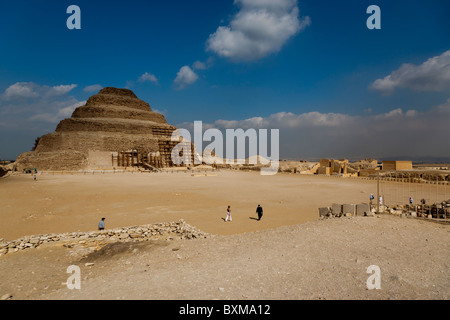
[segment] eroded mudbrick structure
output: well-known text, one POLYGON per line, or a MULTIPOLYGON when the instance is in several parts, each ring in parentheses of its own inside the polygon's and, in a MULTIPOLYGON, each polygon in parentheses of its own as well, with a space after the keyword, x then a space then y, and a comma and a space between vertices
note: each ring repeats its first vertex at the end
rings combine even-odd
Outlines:
POLYGON ((70 119, 62 120, 58 125, 55 132, 41 137, 34 151, 25 153, 19 156, 16 162, 16 167, 19 171, 31 167, 40 170, 71 170, 138 166, 162 168, 172 166, 171 151, 179 142, 170 140, 173 133, 177 128, 166 123, 165 117, 159 113, 153 112, 149 104, 141 100, 130 90, 113 88, 108 87, 101 90, 98 94, 90 97, 85 106, 77 108, 70 119))

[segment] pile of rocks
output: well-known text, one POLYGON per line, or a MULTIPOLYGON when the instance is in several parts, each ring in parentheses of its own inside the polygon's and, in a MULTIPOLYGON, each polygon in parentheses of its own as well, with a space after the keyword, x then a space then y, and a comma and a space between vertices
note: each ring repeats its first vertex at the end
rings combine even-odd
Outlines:
POLYGON ((325 207, 319 208, 319 214, 320 218, 329 218, 347 216, 345 217, 354 216, 375 216, 375 209, 371 209, 369 204, 365 203, 359 204, 338 204, 334 203, 331 207, 325 207))
POLYGON ((187 240, 205 238, 209 237, 210 235, 201 231, 190 225, 186 224, 184 220, 177 221, 179 222, 164 223, 149 225, 135 226, 101 231, 83 232, 79 232, 56 234, 33 235, 10 241, 4 241, 0 238, 0 256, 8 253, 12 253, 31 248, 36 248, 42 245, 53 243, 53 244, 60 243, 64 246, 70 248, 77 244, 101 242, 115 242, 119 241, 123 242, 157 240, 187 240))

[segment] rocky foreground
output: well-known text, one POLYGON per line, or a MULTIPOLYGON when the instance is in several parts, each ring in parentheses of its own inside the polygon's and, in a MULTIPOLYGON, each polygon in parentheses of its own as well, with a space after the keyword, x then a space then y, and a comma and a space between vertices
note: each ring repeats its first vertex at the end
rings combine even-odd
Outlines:
POLYGON ((3 278, 0 284, 0 295, 10 299, 150 299, 154 300, 215 299, 247 300, 338 299, 450 299, 449 226, 421 220, 382 215, 375 217, 343 217, 339 219, 328 219, 269 230, 225 236, 200 237, 191 241, 179 240, 168 241, 163 239, 122 243, 118 241, 90 251, 78 242, 75 247, 55 246, 42 246, 36 249, 20 251, 0 257, 0 272, 3 278), (70 275, 65 272, 71 264, 81 267, 81 289, 69 290, 66 285, 70 275), (370 266, 377 266, 380 271, 380 289, 369 290, 367 283, 373 275, 370 266))
POLYGON ((85 247, 100 247, 110 243, 121 241, 122 242, 138 241, 161 240, 190 239, 205 238, 209 235, 187 224, 182 220, 177 222, 138 226, 126 227, 102 231, 63 233, 59 234, 47 234, 26 236, 16 240, 8 241, 4 241, 0 238, 0 256, 10 253, 15 253, 19 251, 33 248, 37 248, 43 245, 62 244, 64 247, 71 248, 82 245, 85 247))

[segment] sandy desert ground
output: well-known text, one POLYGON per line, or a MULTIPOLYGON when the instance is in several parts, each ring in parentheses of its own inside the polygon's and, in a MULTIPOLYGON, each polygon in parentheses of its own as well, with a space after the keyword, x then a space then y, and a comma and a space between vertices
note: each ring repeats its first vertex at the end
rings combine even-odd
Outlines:
POLYGON ((349 203, 368 202, 370 193, 376 193, 376 181, 286 174, 278 174, 274 176, 262 176, 257 172, 223 171, 219 172, 191 173, 133 173, 70 175, 39 175, 36 182, 30 175, 13 176, 0 182, 0 201, 2 208, 0 215, 0 238, 12 240, 24 235, 96 230, 98 222, 102 217, 106 218, 107 228, 183 220, 206 232, 222 235, 253 231, 317 220, 319 206, 331 206, 332 202, 349 203), (255 209, 259 203, 264 207, 264 220, 259 223, 249 217, 256 217, 255 209), (223 224, 228 204, 232 210, 233 225, 223 224))
POLYGON ((352 217, 318 220, 318 207, 339 203, 366 203, 370 193, 376 193, 376 182, 369 180, 282 174, 264 177, 255 172, 219 171, 193 175, 189 173, 76 175, 39 175, 37 181, 26 175, 11 176, 0 181, 0 238, 13 240, 25 235, 95 230, 100 217, 106 217, 107 228, 183 220, 199 229, 212 234, 211 238, 168 242, 160 241, 111 245, 86 256, 64 246, 49 246, 0 256, 0 296, 9 295, 14 299, 235 299, 448 299, 450 295, 449 256, 449 226, 426 221, 382 215, 375 217, 352 217), (68 277, 66 270, 69 265, 80 265, 82 272, 82 290, 69 290, 64 284, 68 277), (367 267, 377 264, 381 271, 381 290, 367 290, 367 267), (264 217, 259 222, 254 219, 257 204, 264 206, 264 217), (233 222, 224 223, 226 205, 231 205, 233 222))

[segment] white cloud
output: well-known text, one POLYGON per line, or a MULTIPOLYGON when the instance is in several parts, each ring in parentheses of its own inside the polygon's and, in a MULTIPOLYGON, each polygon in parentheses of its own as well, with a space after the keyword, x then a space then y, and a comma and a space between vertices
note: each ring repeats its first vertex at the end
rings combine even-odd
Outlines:
POLYGON ((385 94, 390 94, 397 88, 406 88, 417 91, 442 91, 450 89, 450 50, 438 56, 429 59, 420 65, 404 64, 401 67, 382 79, 378 79, 372 83, 371 88, 379 91, 385 94))
POLYGON ((444 104, 440 105, 435 108, 436 109, 438 113, 449 113, 450 115, 450 97, 444 104))
POLYGON ((199 61, 195 61, 192 67, 195 70, 204 70, 208 69, 212 66, 214 62, 214 58, 210 57, 206 60, 206 62, 199 61))
POLYGON ((68 85, 60 85, 51 87, 49 86, 41 86, 36 84, 32 82, 17 82, 6 89, 2 97, 3 99, 8 101, 41 98, 45 98, 65 95, 77 86, 76 84, 68 85))
MULTIPOLYGON (((298 114, 290 112, 280 112, 264 117, 254 117, 242 120, 217 120, 211 123, 203 123, 203 130, 214 128, 223 131, 227 129, 280 129, 280 153, 282 158, 297 158, 302 159, 326 157, 359 159, 370 158, 397 157, 409 157, 417 159, 425 157, 445 157, 450 158, 450 126, 450 98, 446 103, 424 112, 409 110, 405 112, 399 108, 380 114, 373 114, 355 115, 340 113, 322 113, 317 111, 298 114)), ((176 127, 192 130, 194 125, 190 123, 182 123, 176 127)), ((209 143, 204 142, 204 147, 209 143)))
POLYGON ((35 115, 29 118, 30 121, 40 121, 52 123, 57 123, 62 120, 68 118, 70 118, 75 109, 86 104, 87 101, 80 101, 60 109, 55 113, 44 113, 35 115))
POLYGON ((203 70, 207 69, 206 64, 200 61, 196 61, 195 63, 194 61, 193 68, 193 69, 202 70, 203 70))
POLYGON ((403 111, 401 108, 397 108, 386 113, 377 115, 376 114, 375 119, 387 120, 391 119, 395 119, 403 116, 403 111))
MULTIPOLYGON (((46 92, 47 96, 57 96, 64 95, 68 93, 78 85, 75 84, 71 84, 73 85, 61 85, 52 87, 46 92)), ((43 87, 41 88, 46 88, 44 87, 43 87)))
POLYGON ((240 10, 234 17, 229 26, 220 26, 215 33, 210 35, 207 44, 207 50, 214 52, 221 57, 228 58, 233 61, 254 61, 279 51, 287 41, 289 39, 308 26, 311 22, 309 17, 299 19, 299 10, 297 6, 297 0, 235 0, 235 4, 240 6, 240 10))
POLYGON ((103 89, 103 86, 99 84, 95 84, 95 85, 86 86, 84 89, 84 93, 85 92, 91 93, 101 91, 99 90, 103 89))
POLYGON ((156 76, 147 72, 146 72, 137 80, 140 82, 151 82, 157 84, 158 84, 158 80, 156 76))
POLYGON ((419 115, 418 111, 414 110, 408 110, 405 114, 405 116, 410 118, 415 117, 419 115))
POLYGON ((348 123, 351 119, 351 117, 347 115, 334 113, 328 113, 312 112, 300 114, 299 115, 289 112, 278 112, 280 113, 273 114, 266 118, 260 117, 255 117, 244 120, 237 121, 219 120, 215 121, 214 125, 218 127, 226 129, 229 128, 239 128, 246 129, 253 128, 257 129, 264 128, 291 128, 304 127, 302 128, 311 127, 338 127, 348 123))
POLYGON ((175 78, 174 82, 178 87, 178 89, 183 89, 188 86, 194 83, 198 80, 198 75, 188 66, 183 66, 179 71, 176 78, 175 78))
MULTIPOLYGON (((0 117, 4 123, 9 123, 8 127, 22 128, 27 128, 31 127, 35 128, 39 127, 43 130, 54 130, 54 127, 47 127, 44 123, 56 123, 64 118, 69 117, 75 108, 84 104, 85 101, 81 102, 68 94, 78 85, 61 85, 53 86, 41 85, 30 82, 18 82, 5 89, 4 93, 0 95, 0 117)), ((7 127, 2 124, 1 127, 7 127)))
POLYGON ((2 96, 3 98, 7 100, 20 99, 35 98, 39 96, 38 92, 35 91, 36 87, 36 85, 30 82, 19 82, 14 84, 7 88, 2 96))
POLYGON ((126 83, 125 89, 129 89, 133 88, 135 84, 134 81, 130 80, 127 80, 126 83))

